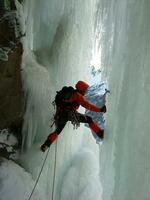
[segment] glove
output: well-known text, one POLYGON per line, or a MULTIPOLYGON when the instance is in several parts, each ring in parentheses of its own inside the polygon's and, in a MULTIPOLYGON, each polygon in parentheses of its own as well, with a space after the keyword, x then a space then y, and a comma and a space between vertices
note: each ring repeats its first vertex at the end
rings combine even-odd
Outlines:
POLYGON ((107 110, 105 104, 101 109, 100 107, 101 112, 106 113, 107 110))

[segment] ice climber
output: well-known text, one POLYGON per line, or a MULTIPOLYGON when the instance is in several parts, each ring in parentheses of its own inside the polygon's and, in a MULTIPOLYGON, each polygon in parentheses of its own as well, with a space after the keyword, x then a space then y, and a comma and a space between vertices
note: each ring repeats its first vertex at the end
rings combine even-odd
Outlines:
POLYGON ((56 108, 56 112, 54 118, 55 125, 56 127, 55 131, 49 134, 45 142, 41 145, 41 149, 44 153, 50 145, 56 140, 68 121, 72 121, 70 122, 75 126, 79 126, 79 123, 88 123, 90 129, 101 139, 105 138, 104 137, 104 130, 99 127, 92 119, 90 116, 77 112, 77 108, 78 109, 80 105, 87 109, 91 111, 97 112, 101 112, 105 113, 106 112, 106 108, 105 104, 104 106, 100 108, 87 101, 84 96, 89 85, 86 82, 82 81, 78 81, 76 85, 75 84, 76 89, 70 86, 70 87, 65 86, 58 92, 57 93, 55 99, 56 108))

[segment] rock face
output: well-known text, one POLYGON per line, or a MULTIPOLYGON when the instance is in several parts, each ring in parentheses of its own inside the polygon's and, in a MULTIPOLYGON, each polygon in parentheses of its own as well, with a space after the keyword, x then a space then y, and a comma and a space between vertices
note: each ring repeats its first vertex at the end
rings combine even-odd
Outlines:
POLYGON ((18 21, 16 17, 16 8, 13 0, 8 1, 2 0, 0 2, 0 129, 8 128, 12 131, 19 134, 19 139, 21 136, 21 131, 23 115, 23 96, 21 78, 21 67, 22 49, 22 45, 20 41, 21 33, 19 29, 19 25, 18 21))

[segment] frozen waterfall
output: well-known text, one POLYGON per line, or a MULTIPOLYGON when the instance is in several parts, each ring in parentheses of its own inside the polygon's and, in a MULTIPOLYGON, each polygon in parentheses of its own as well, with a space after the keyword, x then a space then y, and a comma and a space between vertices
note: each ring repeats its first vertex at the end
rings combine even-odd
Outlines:
POLYGON ((106 123, 107 130, 106 132, 105 143, 102 147, 100 160, 101 168, 101 181, 103 189, 102 200, 138 200, 142 199, 147 200, 149 199, 150 176, 150 161, 149 157, 150 153, 150 147, 149 143, 150 137, 149 133, 150 129, 149 117, 150 109, 149 103, 150 97, 150 66, 149 52, 150 50, 150 25, 149 21, 150 11, 150 1, 146 0, 126 0, 122 1, 118 0, 100 0, 99 2, 97 20, 97 24, 101 24, 101 29, 97 30, 101 37, 99 43, 101 50, 101 61, 104 71, 104 76, 108 77, 109 88, 111 91, 107 104, 108 109, 106 123))
MULTIPOLYGON (((150 136, 149 132, 150 128, 149 117, 150 119, 150 108, 149 104, 150 100, 150 61, 149 57, 150 47, 150 0, 44 0, 25 0, 23 4, 23 10, 19 10, 22 16, 22 25, 27 34, 23 41, 24 47, 24 51, 22 63, 22 77, 25 96, 25 111, 23 133, 23 152, 19 161, 25 169, 30 172, 35 180, 41 168, 45 155, 40 151, 39 147, 52 129, 50 129, 51 119, 54 113, 51 103, 54 98, 55 92, 65 85, 74 85, 79 80, 84 80, 90 82, 91 78, 90 68, 90 64, 94 65, 102 71, 102 76, 103 80, 107 80, 111 93, 107 99, 107 106, 105 139, 102 146, 98 147, 95 142, 89 129, 82 124, 78 130, 73 130, 72 124, 68 123, 56 143, 52 145, 38 185, 42 190, 46 200, 51 199, 53 187, 53 179, 56 147, 57 149, 56 172, 54 192, 54 200, 145 200, 149 200, 150 176, 150 146, 149 142, 150 136)), ((33 200, 37 199, 33 194, 33 200)))
MULTIPOLYGON (((112 1, 101 0, 97 2, 93 1, 64 1, 46 1, 45 5, 42 1, 31 1, 26 1, 26 6, 29 18, 28 22, 27 35, 29 46, 37 58, 38 63, 48 72, 52 87, 56 89, 65 84, 73 84, 79 79, 83 79, 88 80, 89 74, 87 67, 92 59, 93 48, 95 50, 93 55, 98 55, 103 71, 103 75, 109 79, 109 85, 111 92, 110 98, 108 99, 107 128, 104 145, 101 148, 101 153, 100 157, 101 169, 100 173, 103 190, 103 199, 107 200, 111 199, 126 200, 144 199, 147 200, 149 196, 148 192, 150 176, 149 169, 149 161, 148 157, 149 153, 149 108, 148 104, 149 100, 149 57, 148 53, 150 48, 149 44, 150 38, 149 34, 150 28, 149 19, 150 2, 146 0, 140 1, 131 0, 121 1, 112 1)), ((61 169, 65 160, 65 163, 70 162, 70 158, 76 153, 85 140, 85 136, 82 135, 82 129, 79 130, 78 137, 69 127, 69 134, 66 128, 58 142, 60 150, 63 154, 58 156, 59 164, 58 170, 61 177, 61 169)), ((86 147, 92 151, 96 149, 90 143, 88 138, 86 147)), ((74 194, 72 199, 80 198, 74 194)), ((97 199, 101 199, 100 195, 97 193, 97 199)), ((64 199, 70 199, 70 192, 69 196, 64 199)), ((41 134, 44 134, 40 129, 41 134)))
MULTIPOLYGON (((32 176, 36 179, 45 156, 40 150, 40 145, 46 138, 52 129, 50 129, 51 119, 53 117, 54 111, 52 104, 56 91, 61 89, 65 85, 75 85, 78 80, 90 81, 92 76, 91 73, 90 63, 93 58, 94 46, 94 26, 97 2, 92 0, 84 1, 79 0, 75 1, 65 0, 49 0, 44 2, 41 0, 30 1, 26 0, 24 8, 24 16, 26 20, 26 37, 24 41, 24 52, 22 66, 22 71, 23 85, 26 97, 25 107, 26 111, 24 118, 23 137, 23 150, 25 151, 21 156, 20 161, 24 168, 34 175, 32 176)), ((59 200, 77 200, 92 199, 99 200, 102 191, 99 176, 99 149, 89 129, 82 124, 77 130, 73 130, 72 124, 68 123, 63 131, 60 135, 57 142, 51 146, 49 155, 41 177, 39 183, 40 187, 45 191, 46 199, 52 198, 54 166, 55 160, 55 152, 57 147, 56 177, 55 182, 54 193, 53 198, 59 200)))

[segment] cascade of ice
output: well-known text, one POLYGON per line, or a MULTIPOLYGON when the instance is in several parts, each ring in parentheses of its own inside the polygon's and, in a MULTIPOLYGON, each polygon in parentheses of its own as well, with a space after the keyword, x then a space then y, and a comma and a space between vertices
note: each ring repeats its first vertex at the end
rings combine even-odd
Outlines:
MULTIPOLYGON (((55 95, 55 91, 60 89, 64 85, 74 85, 79 79, 88 81, 90 77, 90 71, 88 67, 92 56, 93 34, 95 11, 96 1, 91 0, 85 1, 79 0, 75 1, 71 0, 48 0, 43 2, 43 0, 32 0, 34 1, 25 0, 24 11, 26 22, 26 37, 24 40, 24 52, 22 66, 22 70, 23 84, 26 97, 25 107, 26 109, 24 120, 23 135, 23 148, 27 150, 20 159, 23 166, 36 177, 42 164, 43 154, 39 150, 40 143, 44 141, 49 132, 53 130, 49 128, 50 120, 54 113, 51 103, 55 95)), ((101 187, 99 177, 98 148, 89 130, 82 125, 78 130, 74 130, 68 123, 59 138, 57 143, 57 163, 54 196, 56 200, 60 200, 92 199, 99 200, 101 192, 101 187)), ((39 183, 46 192, 47 200, 51 197, 54 161, 55 161, 54 154, 56 149, 56 145, 53 144, 39 183)))
MULTIPOLYGON (((59 137, 57 144, 56 172, 54 192, 54 200, 125 200, 149 200, 150 176, 150 160, 149 135, 150 125, 149 120, 150 116, 149 98, 150 100, 150 67, 149 69, 150 61, 149 57, 150 45, 150 24, 149 22, 150 0, 126 0, 122 1, 118 0, 65 0, 25 0, 23 4, 25 24, 22 20, 23 29, 26 33, 23 43, 24 45, 24 51, 22 63, 22 76, 25 98, 25 111, 23 131, 23 148, 24 152, 21 157, 20 161, 23 167, 30 172, 35 180, 41 168, 45 155, 39 149, 40 144, 43 142, 50 131, 50 120, 53 115, 54 111, 51 103, 55 95, 55 91, 59 89, 64 85, 73 85, 80 79, 89 81, 90 76, 88 67, 92 56, 91 64, 99 66, 101 64, 104 76, 108 77, 110 93, 107 103, 107 113, 105 137, 104 143, 100 148, 100 164, 98 161, 99 152, 94 140, 90 132, 86 127, 82 126, 77 130, 73 130, 72 126, 68 123, 63 132, 59 137), (95 24, 95 36, 92 32, 95 24), (99 164, 100 166, 100 178, 99 175, 99 164)), ((11 199, 16 189, 7 185, 8 181, 8 175, 12 183, 23 183, 23 187, 30 182, 26 191, 23 195, 28 197, 28 193, 32 187, 31 178, 27 175, 15 165, 13 168, 11 164, 4 163, 1 168, 4 170, 3 191, 1 197, 7 198, 11 199), (13 171, 17 174, 16 178, 12 177, 13 171), (10 167, 9 174, 5 171, 10 167), (5 191, 9 189, 8 195, 5 191)), ((42 190, 42 194, 46 200, 51 199, 56 147, 56 143, 51 146, 49 155, 37 188, 38 191, 42 190)), ((18 8, 21 12, 21 7, 18 1, 16 1, 18 8)), ((39 196, 37 197, 35 192, 33 199, 42 198, 39 196)), ((21 191, 16 199, 22 196, 21 191)))
POLYGON ((150 136, 149 132, 150 128, 149 117, 150 119, 150 108, 149 104, 150 94, 150 75, 150 61, 149 57, 150 45, 150 25, 149 21, 150 1, 146 0, 141 1, 133 0, 124 0, 126 1, 114 0, 110 1, 100 0, 98 8, 97 22, 96 26, 98 30, 96 31, 101 35, 99 44, 101 49, 101 62, 104 69, 104 73, 109 79, 109 89, 112 91, 109 99, 107 118, 107 129, 105 139, 105 145, 102 146, 101 159, 100 157, 101 169, 101 178, 103 189, 103 200, 132 200, 149 199, 150 177, 150 158, 149 160, 150 151, 149 144, 150 136))
MULTIPOLYGON (((99 0, 96 6, 96 1, 90 0, 48 0, 44 1, 40 0, 24 1, 24 11, 25 21, 23 29, 26 33, 24 40, 24 52, 22 64, 22 72, 23 84, 25 95, 25 111, 23 133, 23 149, 26 150, 20 159, 25 169, 31 172, 35 179, 41 167, 44 156, 39 150, 39 146, 51 130, 49 127, 51 118, 54 112, 50 103, 55 95, 55 91, 59 89, 65 84, 75 84, 78 79, 89 80, 89 73, 87 68, 93 55, 91 64, 97 65, 101 64, 103 68, 103 74, 108 77, 110 93, 107 105, 107 122, 104 145, 101 146, 100 159, 100 182, 98 177, 99 173, 98 152, 95 142, 87 128, 81 127, 77 130, 73 130, 69 123, 58 139, 58 148, 54 198, 56 200, 89 200, 93 199, 98 200, 149 200, 150 174, 150 163, 149 132, 150 128, 149 117, 150 109, 149 105, 150 93, 149 69, 150 33, 149 13, 150 7, 150 0, 144 0, 140 1, 136 0, 99 0), (96 38, 93 37, 93 27, 95 23, 95 28, 96 38), (95 5, 97 8, 96 17, 96 21, 94 21, 95 5), (103 187, 103 194, 101 198, 101 183, 103 187), (92 52, 92 45, 94 41, 95 47, 92 52)), ((44 191, 45 199, 51 199, 52 185, 55 159, 54 156, 56 145, 52 145, 49 156, 40 179, 38 187, 44 191)), ((33 186, 29 184, 28 190, 33 186)), ((35 194, 33 199, 37 199, 35 194)), ((20 4, 17 5, 21 8, 20 4)))

